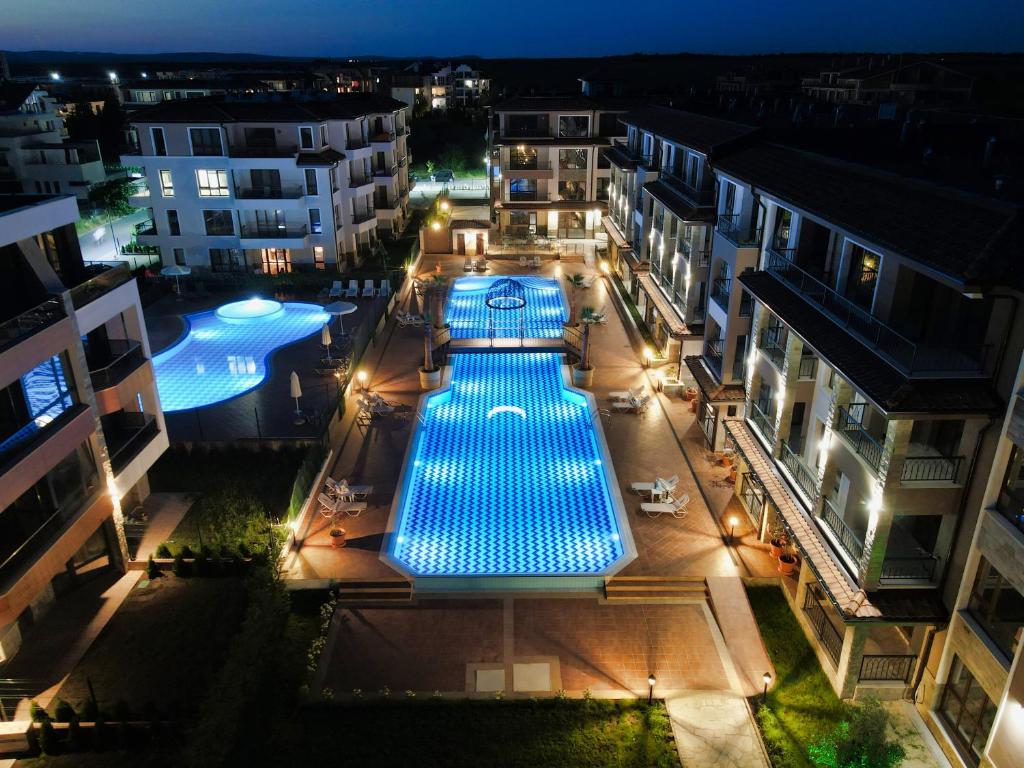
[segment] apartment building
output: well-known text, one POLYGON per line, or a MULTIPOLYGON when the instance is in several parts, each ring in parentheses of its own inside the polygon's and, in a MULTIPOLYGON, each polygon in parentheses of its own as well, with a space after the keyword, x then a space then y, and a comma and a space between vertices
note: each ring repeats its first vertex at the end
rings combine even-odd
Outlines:
POLYGON ((928 694, 929 665, 971 552, 968 532, 974 528, 996 442, 991 425, 1000 418, 1013 387, 1024 338, 1015 307, 1020 293, 1014 272, 1021 246, 1005 236, 1021 215, 1013 207, 778 146, 752 145, 728 153, 715 162, 718 186, 704 353, 686 360, 700 388, 698 420, 711 445, 718 445, 720 433, 737 458, 736 497, 764 542, 786 536, 799 558, 796 588, 786 592, 836 691, 842 696, 928 694), (742 404, 723 407, 712 398, 707 374, 721 366, 743 373, 742 404), (750 309, 735 315, 736 301, 750 309))
POLYGON ((97 141, 68 141, 57 101, 49 97, 46 91, 32 84, 0 81, 0 192, 16 192, 50 194, 73 194, 82 202, 87 201, 90 187, 107 179, 97 141))
POLYGON ((108 569, 123 569, 127 550, 121 516, 148 497, 147 471, 168 446, 151 360, 150 351, 137 285, 126 263, 86 264, 82 260, 74 225, 79 213, 73 196, 0 195, 0 410, 0 616, 0 661, 14 656, 22 642, 22 630, 59 602, 84 580, 108 569))
POLYGON ((134 154, 123 156, 124 164, 143 167, 147 186, 132 202, 149 209, 151 216, 137 231, 138 242, 158 247, 165 265, 177 264, 214 272, 260 271, 271 274, 301 270, 324 269, 342 271, 358 266, 373 252, 379 236, 392 237, 404 228, 408 210, 408 107, 393 99, 370 94, 341 94, 318 98, 275 99, 200 99, 168 102, 136 112, 130 122, 138 144, 134 154))
POLYGON ((628 107, 599 102, 586 97, 517 97, 492 107, 489 120, 488 143, 491 168, 491 206, 501 235, 514 238, 539 237, 566 239, 592 238, 601 231, 601 217, 607 212, 611 177, 610 164, 606 154, 614 137, 624 137, 625 128, 618 120, 628 107))
MULTIPOLYGON (((658 106, 628 112, 619 118, 627 130, 626 142, 614 144, 606 153, 612 171, 607 215, 602 222, 608 235, 610 264, 650 329, 656 357, 682 361, 686 355, 699 356, 704 341, 708 290, 712 237, 716 218, 714 161, 724 153, 746 142, 757 133, 752 127, 658 106)), ((730 368, 723 369, 719 358, 713 376, 726 388, 738 378, 730 368)), ((741 308, 738 294, 733 302, 725 301, 735 317, 745 310, 749 316, 749 302, 741 308)), ((742 402, 742 395, 733 392, 735 402, 742 402)))
POLYGON ((167 78, 160 79, 147 77, 122 83, 120 87, 123 105, 129 111, 167 101, 187 99, 266 93, 271 90, 267 84, 255 78, 235 79, 206 79, 184 78, 173 79, 167 78))
POLYGON ((909 105, 944 104, 962 104, 971 100, 974 82, 973 78, 936 62, 920 61, 896 67, 861 67, 839 70, 824 71, 815 76, 801 79, 801 90, 804 94, 831 103, 875 104, 894 103, 909 105))
POLYGON ((480 106, 481 102, 489 95, 490 79, 481 76, 481 72, 464 63, 456 66, 449 64, 429 75, 430 108, 435 111, 445 111, 449 109, 465 109, 480 106))

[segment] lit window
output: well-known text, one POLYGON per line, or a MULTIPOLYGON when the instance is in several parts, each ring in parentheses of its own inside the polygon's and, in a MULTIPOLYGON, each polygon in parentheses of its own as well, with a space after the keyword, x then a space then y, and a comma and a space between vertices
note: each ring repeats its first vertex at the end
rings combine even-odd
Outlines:
POLYGON ((313 258, 315 269, 320 270, 326 270, 324 248, 321 246, 313 246, 313 258))
POLYGON ((170 170, 160 170, 159 172, 161 193, 163 197, 174 197, 174 188, 172 174, 170 170))
POLYGON ((226 170, 203 170, 201 169, 196 171, 197 181, 199 196, 206 197, 229 197, 228 176, 226 170))

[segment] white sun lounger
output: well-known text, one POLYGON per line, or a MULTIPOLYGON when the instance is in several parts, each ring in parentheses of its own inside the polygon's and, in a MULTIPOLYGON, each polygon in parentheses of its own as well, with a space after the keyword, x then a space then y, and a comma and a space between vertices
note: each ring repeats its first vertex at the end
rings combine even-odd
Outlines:
POLYGON ((344 498, 346 497, 351 500, 363 500, 373 493, 373 485, 349 485, 346 480, 335 481, 331 478, 326 478, 325 485, 329 493, 336 497, 344 498))
POLYGON ((656 493, 661 494, 672 494, 677 486, 679 479, 678 475, 674 475, 670 478, 666 479, 658 477, 654 482, 638 482, 630 484, 632 491, 638 494, 652 496, 656 493))
POLYGON ((685 494, 678 499, 669 502, 651 503, 641 503, 641 510, 646 513, 649 517, 656 518, 663 514, 668 514, 677 519, 684 519, 688 514, 688 506, 690 499, 689 494, 685 494))
POLYGON ((362 290, 362 297, 371 297, 375 296, 376 292, 374 285, 374 281, 371 279, 364 279, 364 286, 362 290))
POLYGON ((343 292, 342 281, 337 280, 333 282, 329 292, 329 298, 340 298, 343 292))
POLYGON ((524 268, 528 266, 527 262, 527 258, 524 254, 519 257, 519 263, 520 267, 524 267, 524 268))
POLYGON ((613 391, 609 393, 609 399, 616 400, 626 401, 639 398, 643 395, 644 391, 642 387, 635 390, 631 388, 625 391, 613 391))
POLYGON ((627 401, 617 401, 612 403, 612 406, 615 411, 623 412, 632 411, 639 413, 646 411, 650 402, 650 395, 645 395, 639 398, 632 398, 627 401))
POLYGON ((353 298, 358 296, 359 293, 358 280, 352 279, 349 282, 349 286, 345 292, 345 296, 353 298))

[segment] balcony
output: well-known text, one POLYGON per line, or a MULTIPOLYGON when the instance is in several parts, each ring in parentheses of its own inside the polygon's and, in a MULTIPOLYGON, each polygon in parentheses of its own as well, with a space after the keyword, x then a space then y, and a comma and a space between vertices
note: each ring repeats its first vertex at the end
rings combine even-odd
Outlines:
POLYGON ((698 206, 710 206, 713 202, 713 196, 714 192, 713 188, 707 188, 701 189, 693 186, 682 178, 668 171, 662 171, 660 178, 670 187, 675 191, 687 198, 698 206))
POLYGON ((158 423, 154 417, 144 413, 119 411, 101 419, 112 469, 116 475, 121 472, 159 432, 158 423))
POLYGON ((511 161, 506 169, 510 172, 515 171, 552 171, 552 164, 549 162, 533 161, 535 162, 515 162, 511 161))
POLYGON ((384 132, 378 132, 371 136, 371 142, 376 143, 385 143, 395 141, 396 137, 396 132, 382 131, 384 132))
POLYGON ((817 595, 817 587, 809 586, 805 595, 803 608, 804 613, 814 632, 834 665, 838 667, 843 645, 843 632, 836 628, 821 604, 822 598, 817 595))
POLYGON ((89 365, 89 376, 94 390, 98 391, 115 386, 143 364, 146 360, 140 342, 132 340, 112 339, 107 342, 106 354, 99 356, 90 356, 89 365))
POLYGON ((920 344, 911 341, 874 317, 868 312, 850 301, 790 260, 791 251, 772 249, 767 254, 767 271, 830 317, 843 328, 862 341, 907 375, 946 373, 983 373, 986 369, 991 348, 987 345, 974 345, 937 347, 920 344))
POLYGON ((129 263, 124 261, 110 262, 86 262, 86 275, 94 275, 70 289, 72 303, 75 309, 80 309, 95 300, 133 279, 129 263))
POLYGON ((710 266, 711 256, 711 249, 693 249, 688 244, 682 243, 678 249, 687 260, 692 269, 706 268, 710 266))
POLYGON ((157 235, 157 231, 155 223, 152 219, 148 219, 136 224, 134 228, 134 234, 137 236, 153 236, 157 235))
POLYGON ((775 428, 771 420, 756 402, 751 401, 748 418, 757 428, 766 443, 770 446, 774 444, 776 436, 775 428))
POLYGON ((867 431, 860 420, 852 416, 849 408, 856 405, 863 409, 863 404, 851 404, 851 406, 839 406, 834 431, 842 437, 864 460, 877 474, 884 450, 882 443, 867 431))
POLYGON ((739 214, 723 214, 718 217, 717 231, 724 237, 737 247, 759 247, 761 242, 762 228, 754 228, 749 225, 743 225, 739 214))
POLYGON ((781 445, 781 462, 788 471, 808 500, 814 500, 818 491, 818 476, 808 468, 800 457, 784 441, 781 445))
POLYGON ((539 200, 538 191, 524 191, 522 192, 510 192, 508 196, 508 200, 515 202, 531 202, 539 200))
POLYGON ((361 137, 346 137, 346 149, 351 150, 357 150, 369 147, 369 142, 361 137))
POLYGON ((54 297, 46 300, 29 310, 0 324, 0 352, 11 347, 35 333, 57 322, 66 316, 63 303, 59 298, 54 297))
POLYGON ((354 176, 350 176, 350 180, 349 187, 354 189, 372 184, 372 176, 360 177, 354 176))
POLYGON ((705 360, 714 373, 721 379, 723 364, 722 339, 716 340, 709 340, 705 342, 703 355, 705 360))
POLYGON ((304 189, 300 186, 277 187, 262 186, 258 187, 236 187, 235 192, 235 196, 240 199, 271 200, 291 200, 298 199, 304 196, 304 189))
POLYGON ((853 561, 859 563, 863 555, 864 544, 861 539, 845 522, 835 509, 830 500, 826 498, 823 502, 821 520, 829 529, 842 548, 853 561))
POLYGON ((964 460, 964 456, 907 456, 904 462, 901 474, 901 483, 913 483, 917 482, 930 483, 956 483, 964 460))
POLYGON ((307 228, 304 224, 299 226, 289 225, 268 226, 250 225, 242 225, 241 230, 241 238, 246 239, 295 239, 304 238, 307 233, 307 228))
POLYGON ((812 355, 801 355, 798 372, 798 378, 804 380, 816 378, 817 370, 817 358, 812 355))
POLYGON ((917 657, 912 654, 880 655, 875 654, 865 654, 862 658, 860 671, 858 677, 858 682, 898 682, 909 683, 917 657))
POLYGON ((290 158, 297 154, 298 150, 297 146, 285 147, 249 145, 251 146, 235 146, 233 145, 228 147, 228 157, 244 159, 247 158, 253 159, 260 158, 290 158))
POLYGON ((378 167, 375 167, 372 172, 374 177, 391 177, 397 174, 398 170, 398 164, 391 164, 378 167))
POLYGON ((363 212, 357 212, 353 214, 353 224, 361 224, 372 220, 376 218, 376 210, 370 210, 363 212))
POLYGON ((713 280, 710 296, 727 313, 731 287, 731 278, 720 278, 713 280))
POLYGON ((760 334, 759 347, 762 352, 779 371, 782 371, 785 362, 786 352, 784 346, 779 343, 781 334, 778 329, 767 328, 760 334))
POLYGON ((933 581, 939 561, 936 556, 929 554, 921 554, 912 556, 886 557, 883 562, 880 577, 880 582, 903 581, 928 582, 933 581))

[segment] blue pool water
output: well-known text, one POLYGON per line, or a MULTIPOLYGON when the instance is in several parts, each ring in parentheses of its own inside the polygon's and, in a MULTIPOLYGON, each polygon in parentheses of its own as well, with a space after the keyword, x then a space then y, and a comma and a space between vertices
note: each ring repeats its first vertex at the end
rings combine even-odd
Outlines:
POLYGON ((187 315, 188 332, 181 340, 152 359, 163 412, 172 412, 210 405, 242 394, 259 386, 267 376, 267 356, 276 349, 318 332, 330 318, 320 306, 303 303, 282 303, 255 300, 227 305, 217 310, 187 315))
POLYGON ((552 353, 453 354, 451 388, 428 397, 409 457, 390 555, 416 576, 601 574, 624 554, 615 507, 604 472, 604 461, 586 397, 563 387, 560 356, 552 353))
POLYGON ((493 336, 499 338, 519 337, 521 318, 523 322, 524 337, 529 338, 561 338, 562 324, 568 319, 568 311, 559 283, 551 279, 529 276, 510 278, 522 284, 527 305, 521 310, 493 310, 485 304, 486 293, 493 284, 504 277, 469 276, 456 279, 452 286, 446 309, 446 322, 450 325, 452 338, 490 338, 493 322, 493 336))

